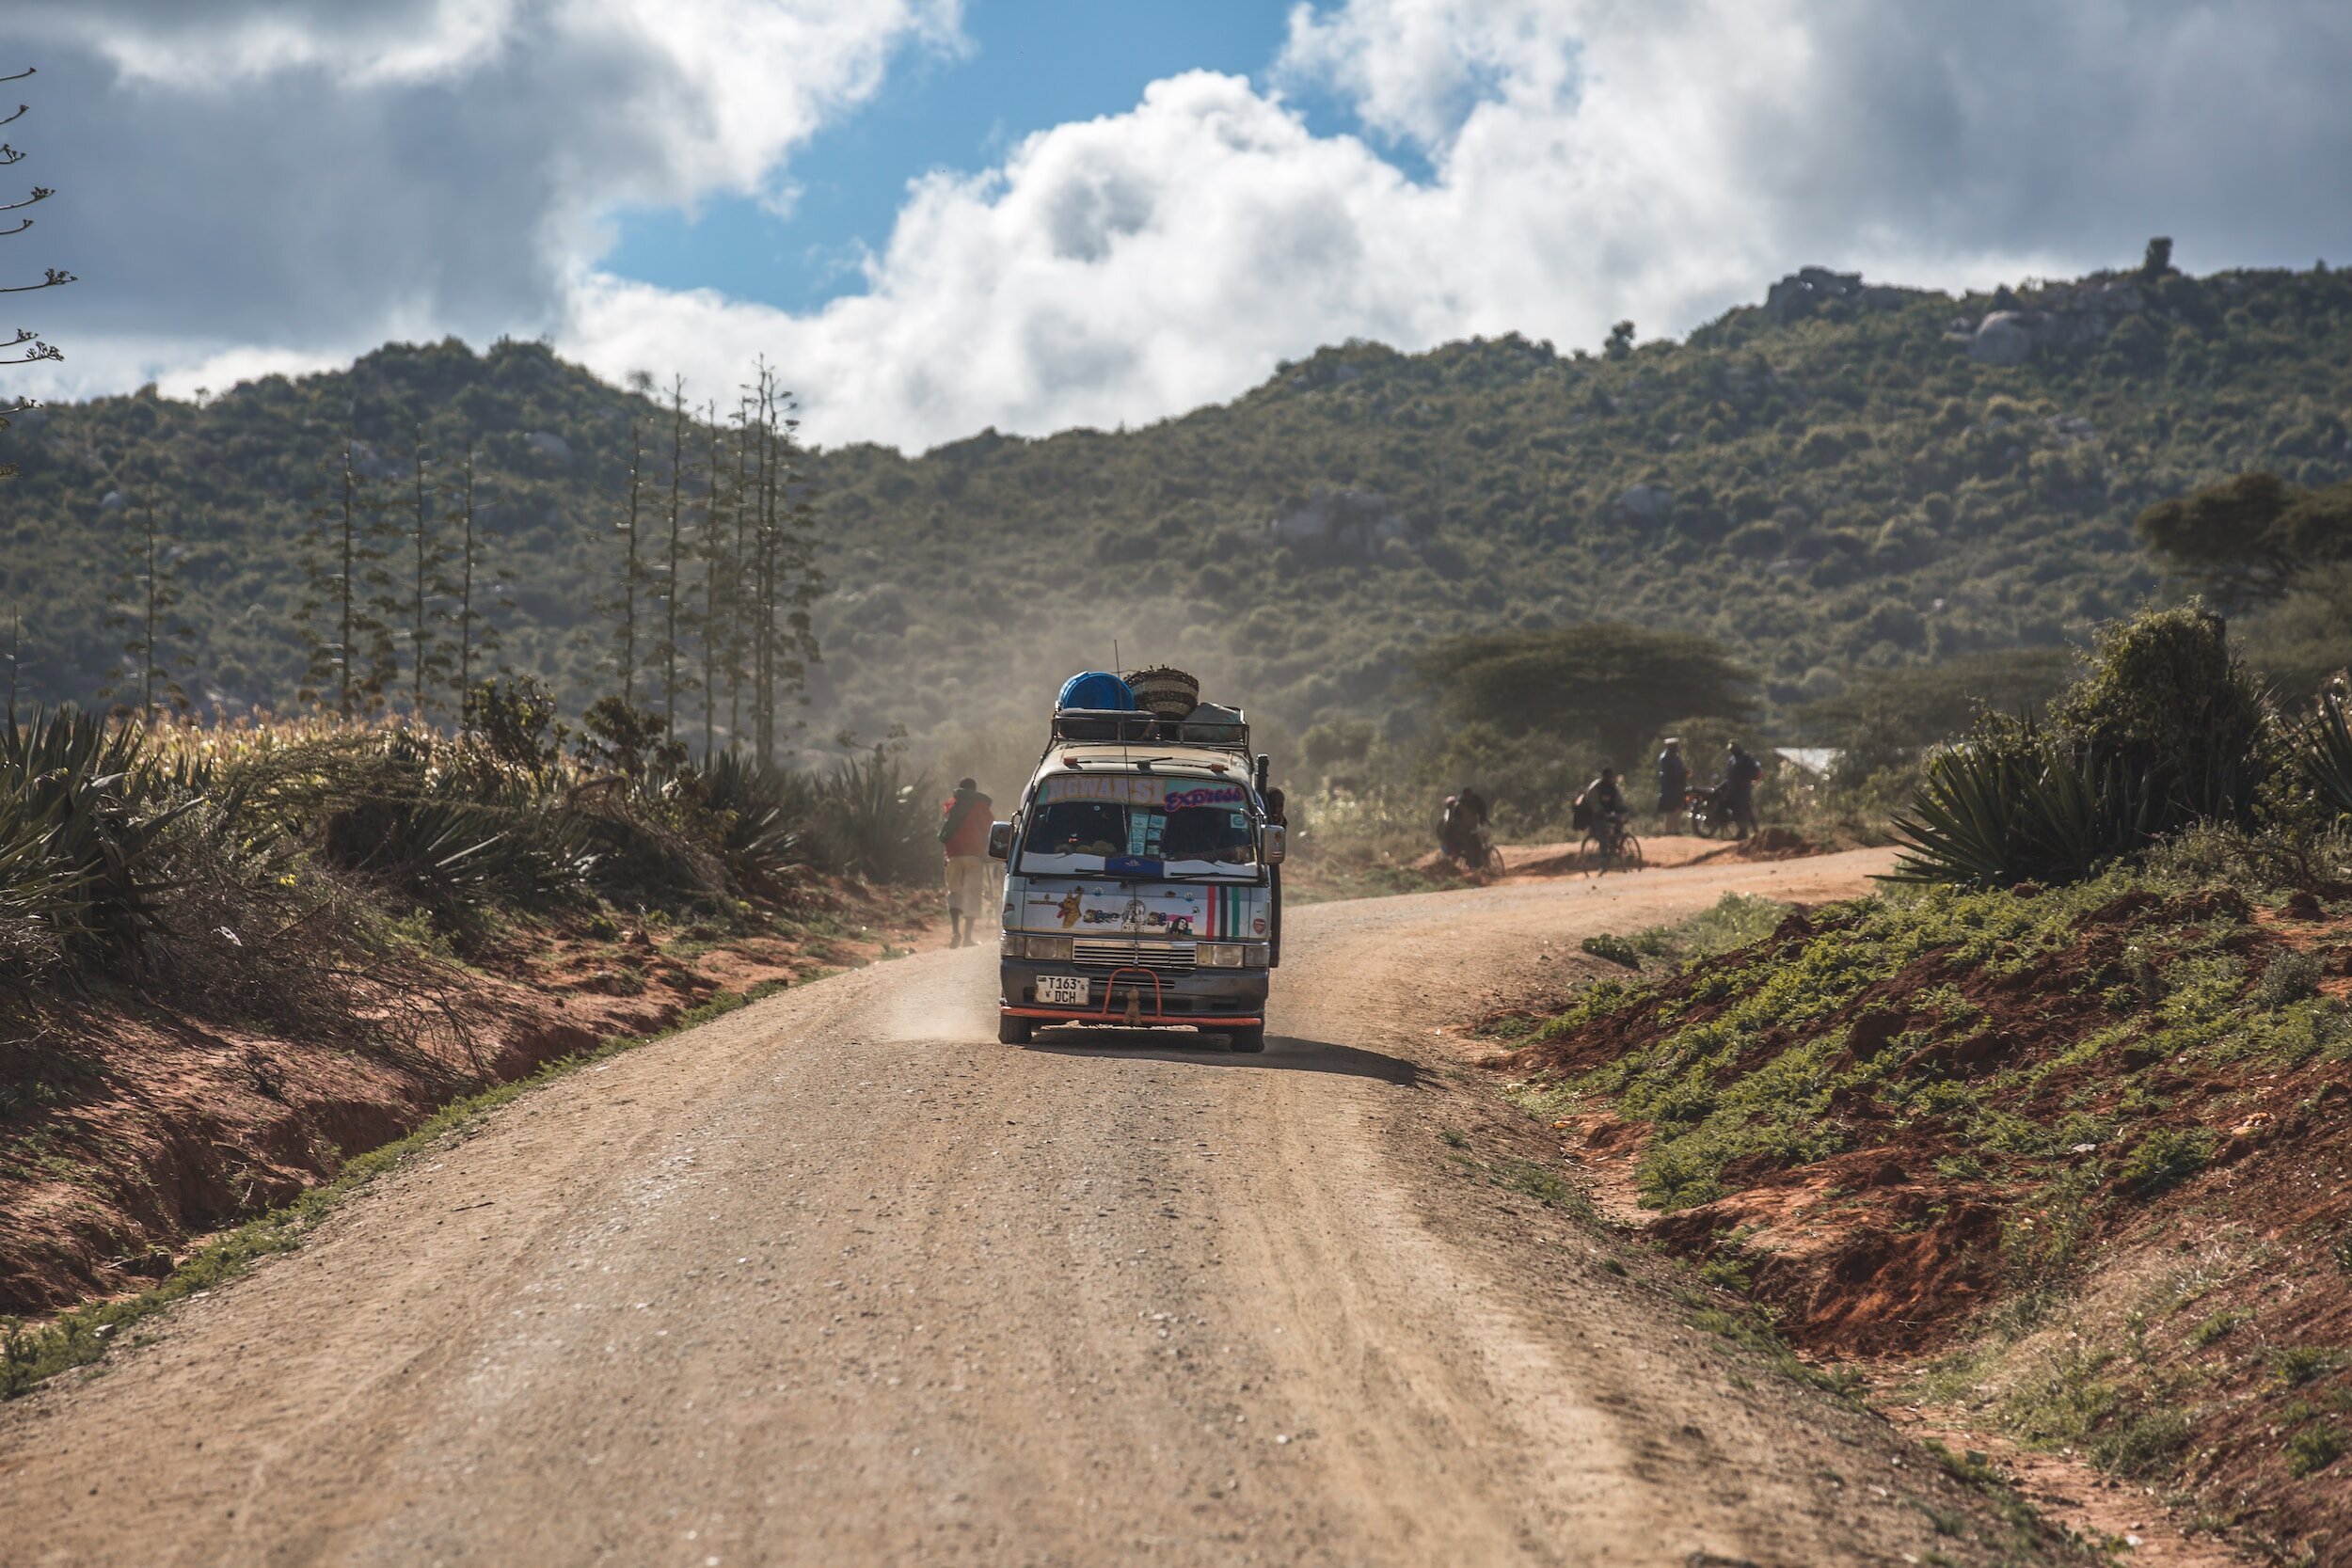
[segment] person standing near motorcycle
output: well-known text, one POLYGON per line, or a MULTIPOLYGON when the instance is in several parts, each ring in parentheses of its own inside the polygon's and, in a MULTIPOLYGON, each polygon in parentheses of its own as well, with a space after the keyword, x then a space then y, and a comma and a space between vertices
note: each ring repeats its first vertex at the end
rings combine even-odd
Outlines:
POLYGON ((1727 741, 1725 774, 1720 788, 1721 800, 1729 811, 1736 827, 1736 837, 1743 841, 1757 830, 1753 789, 1763 775, 1760 763, 1736 741, 1727 741))
POLYGON ((1682 753, 1680 737, 1669 736, 1664 739, 1656 764, 1658 784, 1657 810, 1661 816, 1670 818, 1685 810, 1691 770, 1682 753))

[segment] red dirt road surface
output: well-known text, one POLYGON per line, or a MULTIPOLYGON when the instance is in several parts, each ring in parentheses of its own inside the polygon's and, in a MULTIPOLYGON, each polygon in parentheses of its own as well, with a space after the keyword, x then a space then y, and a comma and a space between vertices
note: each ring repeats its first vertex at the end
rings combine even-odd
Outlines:
POLYGON ((1325 906, 1295 911, 1266 1054, 1236 1057, 1193 1037, 1044 1035, 1025 1050, 993 1041, 993 953, 927 953, 808 986, 553 1084, 359 1195, 299 1251, 161 1319, 156 1339, 0 1410, 0 1562, 13 1564, 824 1563, 1805 1564, 1993 1560, 1970 1528, 1939 1535, 1935 1519, 1989 1517, 1889 1430, 1684 1323, 1657 1261, 1628 1251, 1510 1183, 1480 1178, 1557 1150, 1480 1084, 1437 1028, 1547 983, 1536 947, 1677 918, 1731 889, 1810 900, 1859 892, 1883 852, 1772 863, 1734 863, 1325 906))

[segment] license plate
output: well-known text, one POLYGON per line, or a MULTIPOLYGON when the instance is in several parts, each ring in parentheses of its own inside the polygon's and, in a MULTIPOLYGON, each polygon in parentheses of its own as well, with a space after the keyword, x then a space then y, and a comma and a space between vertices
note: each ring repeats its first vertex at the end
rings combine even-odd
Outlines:
POLYGON ((1040 976, 1035 983, 1035 1000, 1039 1005, 1078 1006, 1089 1005, 1091 980, 1083 976, 1040 976))

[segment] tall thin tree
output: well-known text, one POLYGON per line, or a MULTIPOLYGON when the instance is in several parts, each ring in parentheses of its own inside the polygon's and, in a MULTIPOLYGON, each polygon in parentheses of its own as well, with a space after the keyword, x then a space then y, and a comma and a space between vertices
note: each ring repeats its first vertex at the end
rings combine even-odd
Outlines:
POLYGON ((307 515, 304 541, 306 595, 295 615, 296 626, 310 651, 300 696, 306 703, 332 699, 337 713, 347 719, 376 703, 389 677, 389 628, 378 614, 376 591, 389 586, 372 499, 363 493, 357 468, 356 437, 346 433, 325 465, 326 476, 307 515))
POLYGON ((806 669, 818 656, 809 610, 822 587, 815 558, 816 512, 799 461, 792 397, 763 359, 756 365, 755 389, 759 453, 756 545, 753 572, 755 746, 761 759, 772 762, 780 734, 780 708, 804 692, 806 669))
POLYGON ((447 580, 448 550, 435 523, 427 491, 428 450, 421 422, 414 427, 411 510, 407 525, 407 580, 404 610, 409 645, 410 677, 410 711, 419 723, 428 722, 441 689, 450 677, 451 660, 436 629, 449 616, 444 605, 453 589, 447 580))
POLYGON ((631 420, 631 452, 626 516, 622 528, 624 547, 622 572, 614 605, 617 614, 616 673, 623 703, 633 707, 638 654, 638 600, 642 578, 640 545, 640 519, 643 450, 640 426, 631 420))
POLYGON ((750 517, 754 482, 751 460, 755 448, 750 399, 747 393, 739 404, 735 482, 730 499, 732 535, 726 595, 728 604, 725 657, 727 661, 730 750, 740 744, 742 734, 742 702, 748 680, 748 574, 751 558, 750 517))
POLYGON ((23 660, 23 618, 21 610, 12 605, 10 613, 11 625, 8 658, 8 683, 7 705, 7 723, 12 729, 17 721, 20 668, 23 660))
POLYGON ((168 547, 155 512, 151 487, 144 489, 127 537, 124 563, 118 575, 118 598, 105 626, 128 632, 122 644, 123 661, 116 685, 100 690, 101 697, 127 696, 135 683, 140 719, 151 722, 157 712, 159 692, 174 710, 184 711, 189 702, 165 645, 167 641, 191 641, 194 631, 174 613, 180 598, 168 547))
MULTIPOLYGON (((13 357, 0 359, 0 366, 62 360, 62 352, 40 338, 35 328, 17 327, 10 339, 0 342, 0 353, 15 352, 13 357)), ((0 285, 0 294, 30 293, 74 282, 72 274, 53 267, 45 268, 40 281, 0 285)), ((0 204, 0 214, 20 214, 55 195, 52 189, 35 184, 23 198, 0 204)), ((8 428, 10 415, 25 412, 39 406, 34 400, 19 397, 0 401, 0 431, 8 428)), ((9 167, 25 160, 27 154, 0 141, 0 167, 9 167)), ((9 228, 0 229, 0 238, 24 234, 35 225, 32 216, 21 215, 9 228)), ((0 118, 0 128, 14 123, 29 113, 29 105, 20 103, 12 113, 0 118)), ((0 84, 23 81, 37 73, 32 67, 0 78, 0 84)), ((14 464, 0 463, 0 480, 16 476, 18 469, 14 464)))
POLYGON ((454 619, 457 640, 454 683, 462 725, 470 728, 476 720, 474 691, 478 660, 501 649, 500 627, 482 606, 486 593, 494 609, 512 609, 512 603, 494 583, 481 583, 484 554, 476 507, 476 448, 470 436, 466 441, 463 467, 453 478, 451 498, 459 527, 458 573, 454 619))
POLYGON ((722 569, 719 502, 722 465, 723 432, 715 401, 708 405, 705 499, 696 549, 703 564, 703 601, 700 618, 701 709, 703 724, 703 754, 707 761, 715 753, 715 675, 722 637, 719 610, 722 569))
POLYGON ((682 377, 673 375, 673 447, 670 463, 666 538, 662 574, 664 619, 660 651, 663 667, 662 711, 665 740, 675 740, 679 643, 679 610, 683 584, 682 559, 682 506, 685 439, 687 423, 682 377))

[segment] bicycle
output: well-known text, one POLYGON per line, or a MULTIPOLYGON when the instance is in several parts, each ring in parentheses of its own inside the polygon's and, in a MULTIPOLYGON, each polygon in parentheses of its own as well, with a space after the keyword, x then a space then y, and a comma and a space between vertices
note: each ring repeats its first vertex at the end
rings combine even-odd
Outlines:
POLYGON ((1586 832, 1579 846, 1579 858, 1595 862, 1598 873, 1604 874, 1613 869, 1640 869, 1646 863, 1640 841, 1622 817, 1603 816, 1586 832))
POLYGON ((1467 842, 1457 845, 1441 845, 1441 856, 1474 879, 1486 880, 1499 879, 1505 872, 1502 852, 1493 842, 1488 829, 1483 823, 1472 831, 1467 842))

